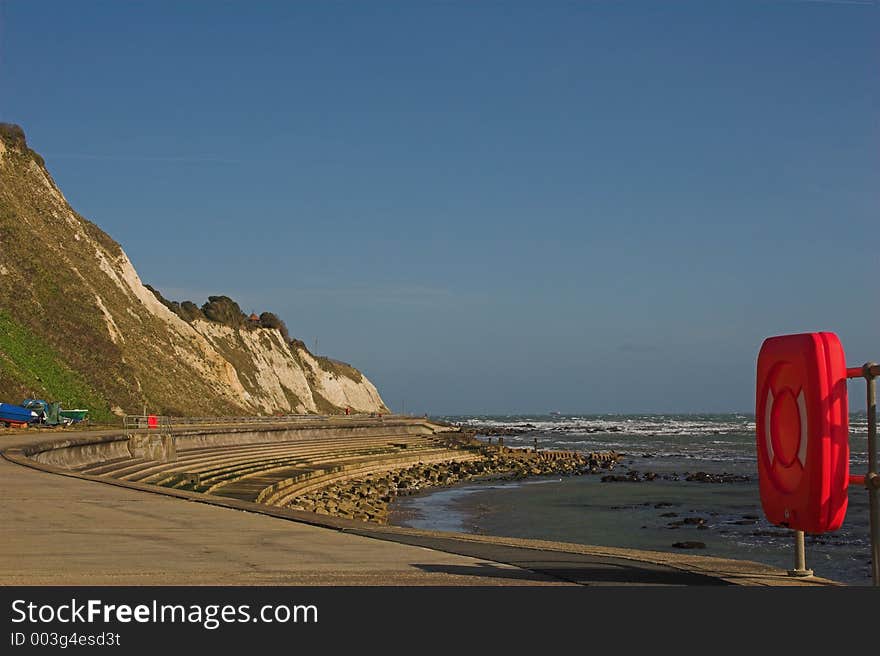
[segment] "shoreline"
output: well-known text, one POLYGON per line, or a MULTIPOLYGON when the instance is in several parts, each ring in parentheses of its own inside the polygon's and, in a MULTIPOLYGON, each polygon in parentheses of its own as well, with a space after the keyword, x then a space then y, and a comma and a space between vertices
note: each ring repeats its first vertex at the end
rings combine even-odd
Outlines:
POLYGON ((331 484, 314 491, 297 496, 285 505, 289 509, 342 518, 366 521, 382 525, 388 524, 392 505, 397 498, 415 495, 428 490, 447 489, 466 483, 508 482, 549 475, 566 476, 596 475, 611 471, 624 456, 614 451, 584 453, 573 451, 537 451, 481 443, 465 432, 466 441, 460 448, 479 448, 482 457, 468 461, 446 461, 391 469, 331 484))

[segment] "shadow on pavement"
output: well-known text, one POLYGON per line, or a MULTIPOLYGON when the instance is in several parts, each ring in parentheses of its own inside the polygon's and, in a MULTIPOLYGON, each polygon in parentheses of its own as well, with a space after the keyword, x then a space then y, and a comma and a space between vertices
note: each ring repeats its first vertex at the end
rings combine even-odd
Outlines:
MULTIPOLYGON (((354 529, 353 533, 427 548, 514 566, 541 576, 530 580, 544 580, 548 577, 584 585, 657 585, 680 586, 707 586, 730 585, 724 581, 715 577, 685 571, 664 565, 634 561, 626 559, 569 552, 543 550, 499 544, 469 541, 443 536, 405 535, 354 529)), ((455 567, 447 569, 442 565, 436 570, 466 575, 523 578, 512 574, 517 571, 494 567, 489 567, 487 562, 486 567, 455 567)))
POLYGON ((485 562, 475 566, 461 565, 429 564, 411 563, 412 566, 429 573, 442 573, 459 576, 473 576, 483 578, 508 579, 512 580, 531 581, 545 583, 553 577, 526 569, 500 566, 496 563, 485 562))

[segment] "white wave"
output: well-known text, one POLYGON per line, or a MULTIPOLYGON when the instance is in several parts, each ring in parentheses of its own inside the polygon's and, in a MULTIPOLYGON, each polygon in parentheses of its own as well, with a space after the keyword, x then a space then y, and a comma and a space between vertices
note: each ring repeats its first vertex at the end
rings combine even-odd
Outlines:
POLYGON ((721 420, 698 418, 691 419, 659 417, 623 417, 613 420, 602 418, 570 417, 551 420, 519 418, 512 420, 496 418, 469 418, 458 421, 458 425, 465 427, 481 427, 515 429, 533 432, 560 432, 584 435, 599 433, 620 433, 632 435, 670 435, 691 436, 754 432, 755 428, 754 422, 745 418, 733 421, 729 419, 721 420))

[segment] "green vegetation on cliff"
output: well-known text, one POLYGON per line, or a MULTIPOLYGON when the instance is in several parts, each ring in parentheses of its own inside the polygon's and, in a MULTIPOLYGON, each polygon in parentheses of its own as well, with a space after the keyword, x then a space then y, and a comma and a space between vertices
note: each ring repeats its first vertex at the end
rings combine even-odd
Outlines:
POLYGON ((16 402, 28 397, 34 397, 61 402, 64 408, 86 408, 90 410, 90 419, 101 422, 111 420, 110 404, 72 369, 66 365, 60 355, 48 344, 12 319, 6 311, 0 310, 0 398, 9 399, 16 402))

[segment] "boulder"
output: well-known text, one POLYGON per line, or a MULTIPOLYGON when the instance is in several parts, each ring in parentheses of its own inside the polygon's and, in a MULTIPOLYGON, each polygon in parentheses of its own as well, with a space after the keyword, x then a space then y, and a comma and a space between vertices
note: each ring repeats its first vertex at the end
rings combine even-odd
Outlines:
POLYGON ((683 519, 683 523, 687 525, 701 525, 706 523, 705 519, 701 517, 688 517, 683 519))

